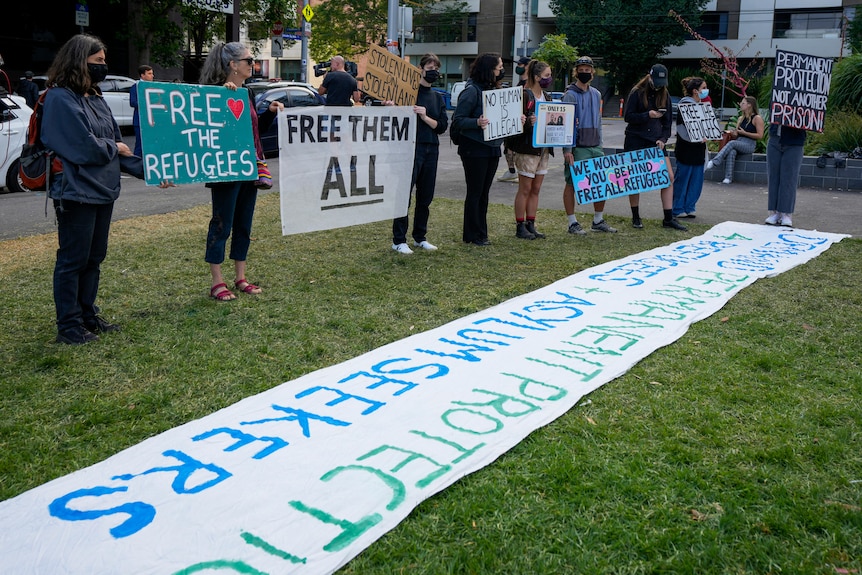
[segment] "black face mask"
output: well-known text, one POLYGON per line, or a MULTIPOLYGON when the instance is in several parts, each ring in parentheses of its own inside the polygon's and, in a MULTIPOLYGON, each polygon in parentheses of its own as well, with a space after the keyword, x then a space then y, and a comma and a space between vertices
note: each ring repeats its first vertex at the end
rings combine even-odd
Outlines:
POLYGON ((92 84, 97 84, 102 81, 106 78, 108 72, 108 68, 107 64, 98 64, 88 63, 87 66, 90 78, 92 84))
POLYGON ((501 70, 497 76, 496 77, 496 81, 502 81, 505 77, 505 70, 501 70))
POLYGON ((424 72, 424 78, 427 83, 432 84, 440 77, 439 71, 435 70, 428 70, 424 72))
POLYGON ((589 84, 593 78, 593 74, 589 73, 579 72, 577 75, 578 80, 584 84, 589 84))
POLYGON ((515 73, 519 76, 523 75, 525 73, 526 69, 526 68, 522 66, 519 66, 515 68, 515 73))

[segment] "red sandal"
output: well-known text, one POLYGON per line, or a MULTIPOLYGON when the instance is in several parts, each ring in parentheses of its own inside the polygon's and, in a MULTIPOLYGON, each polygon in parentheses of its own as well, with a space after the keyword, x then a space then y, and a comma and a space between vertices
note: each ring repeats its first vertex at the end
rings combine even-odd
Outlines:
POLYGON ((255 295, 259 294, 263 291, 260 287, 250 283, 244 278, 235 281, 235 287, 240 291, 247 294, 255 295), (242 287, 241 284, 246 284, 242 287))
POLYGON ((236 299, 236 295, 231 292, 228 288, 226 283, 220 283, 211 287, 210 296, 218 301, 228 301, 236 299))

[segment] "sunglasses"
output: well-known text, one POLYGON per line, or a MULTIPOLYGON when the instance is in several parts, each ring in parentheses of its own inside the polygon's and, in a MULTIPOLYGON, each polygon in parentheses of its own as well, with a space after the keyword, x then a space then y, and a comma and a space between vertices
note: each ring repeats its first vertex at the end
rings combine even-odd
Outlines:
POLYGON ((248 65, 252 66, 254 62, 254 58, 250 57, 246 58, 242 58, 237 60, 234 60, 238 62, 242 61, 246 62, 248 65))

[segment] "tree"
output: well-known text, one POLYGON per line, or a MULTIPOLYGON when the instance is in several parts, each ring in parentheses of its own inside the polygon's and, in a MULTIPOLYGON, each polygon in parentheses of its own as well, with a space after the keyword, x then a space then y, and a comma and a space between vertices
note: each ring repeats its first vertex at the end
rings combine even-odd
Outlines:
POLYGON ((845 37, 846 43, 849 48, 854 54, 858 54, 862 53, 862 7, 857 7, 855 17, 847 25, 845 33, 845 37))
MULTIPOLYGON (((330 1, 324 2, 316 7, 309 51, 310 57, 318 62, 328 60, 335 55, 341 55, 350 60, 367 51, 369 44, 385 45, 388 28, 388 0, 342 0, 338 2, 330 1)), ((444 2, 433 0, 403 0, 402 4, 414 8, 414 24, 422 25, 423 21, 455 30, 463 20, 467 10, 467 3, 456 0, 444 2)))
POLYGON ((572 68, 578 57, 578 50, 567 43, 567 37, 563 34, 552 34, 544 36, 543 41, 537 49, 533 52, 532 58, 546 62, 551 66, 555 77, 564 79, 563 85, 565 85, 568 75, 572 68))
POLYGON ((669 8, 682 15, 696 27, 700 21, 700 12, 708 0, 550 0, 551 8, 557 16, 557 30, 568 37, 570 42, 577 47, 580 54, 600 58, 612 81, 622 91, 627 91, 650 70, 651 65, 668 52, 667 46, 682 45, 686 39, 678 24, 668 14, 669 8))

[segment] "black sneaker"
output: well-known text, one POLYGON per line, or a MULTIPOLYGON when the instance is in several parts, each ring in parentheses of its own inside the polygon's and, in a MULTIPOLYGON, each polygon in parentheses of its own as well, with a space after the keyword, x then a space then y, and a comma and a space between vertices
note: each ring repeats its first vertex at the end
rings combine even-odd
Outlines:
POLYGON ((105 333, 117 331, 121 329, 119 325, 110 323, 100 316, 96 315, 91 319, 84 322, 84 328, 90 332, 95 333, 105 333))
POLYGON ((641 229, 644 227, 642 223, 641 218, 637 217, 633 217, 632 220, 632 227, 637 229, 641 229))
POLYGON ((76 327, 58 333, 55 342, 70 345, 82 345, 94 341, 98 341, 99 337, 90 331, 83 327, 76 327))
POLYGON ((687 227, 681 224, 674 218, 670 220, 664 220, 661 225, 665 228, 671 228, 682 231, 687 231, 687 227))

